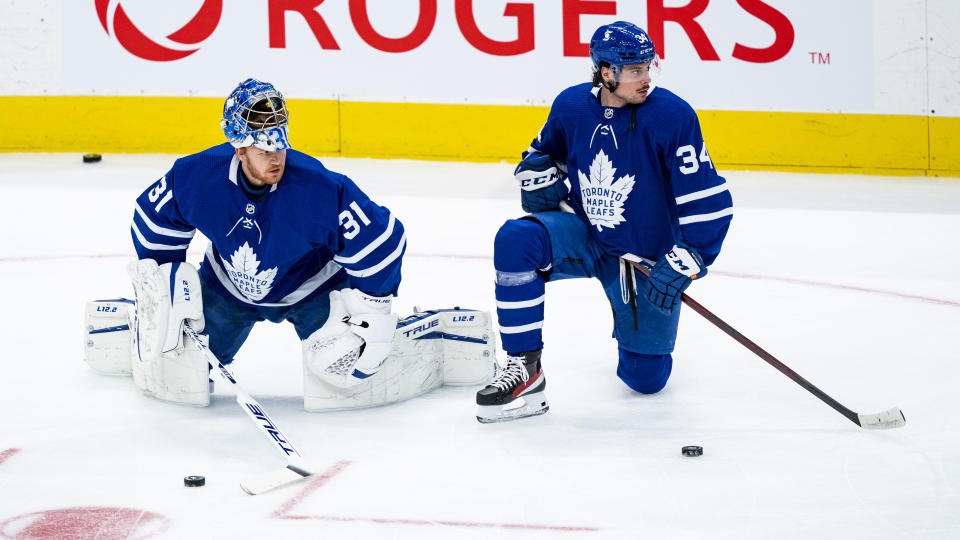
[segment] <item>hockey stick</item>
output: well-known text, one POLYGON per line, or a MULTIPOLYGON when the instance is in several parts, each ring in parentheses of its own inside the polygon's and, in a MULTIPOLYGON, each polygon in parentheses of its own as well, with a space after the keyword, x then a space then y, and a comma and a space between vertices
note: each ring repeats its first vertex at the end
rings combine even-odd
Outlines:
MULTIPOLYGON (((889 429, 901 427, 906 424, 905 417, 900 409, 895 407, 875 414, 858 414, 841 404, 811 383, 746 337, 731 326, 684 293, 681 297, 683 302, 720 329, 812 394, 854 423, 863 428, 872 429, 889 429)), ((636 264, 632 265, 649 278, 650 272, 646 267, 636 264)))
POLYGON ((247 494, 256 495, 299 480, 314 474, 310 467, 306 465, 301 455, 294 447, 267 414, 261 405, 241 388, 233 375, 209 349, 189 323, 183 326, 185 332, 205 356, 212 371, 216 372, 222 380, 234 386, 237 402, 277 450, 283 454, 287 462, 286 468, 267 472, 241 481, 240 486, 247 494))

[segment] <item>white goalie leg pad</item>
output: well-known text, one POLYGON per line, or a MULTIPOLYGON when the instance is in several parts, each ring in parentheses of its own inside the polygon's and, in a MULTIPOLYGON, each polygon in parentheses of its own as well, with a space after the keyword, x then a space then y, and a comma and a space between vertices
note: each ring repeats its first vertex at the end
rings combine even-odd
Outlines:
POLYGON ((334 386, 315 374, 308 366, 308 356, 304 355, 304 409, 313 412, 371 407, 401 401, 426 393, 443 384, 462 385, 474 385, 486 383, 494 374, 496 342, 489 313, 471 310, 452 309, 424 312, 405 318, 398 323, 394 337, 392 351, 381 370, 358 384, 347 388, 334 386))
POLYGON ((126 376, 131 375, 131 335, 129 323, 134 304, 132 300, 120 298, 109 300, 98 300, 87 302, 85 308, 84 329, 84 359, 93 369, 102 374, 126 376))
POLYGON ((154 260, 146 259, 129 264, 127 268, 136 293, 136 302, 130 326, 132 330, 131 369, 135 385, 144 393, 161 400, 179 404, 198 406, 209 406, 210 396, 208 366, 207 359, 192 341, 184 337, 183 326, 187 321, 199 333, 204 328, 200 282, 195 267, 186 263, 168 263, 158 266, 154 260))
POLYGON ((489 312, 457 309, 439 311, 443 338, 444 385, 478 385, 485 384, 493 377, 495 369, 496 333, 492 331, 492 319, 489 312))

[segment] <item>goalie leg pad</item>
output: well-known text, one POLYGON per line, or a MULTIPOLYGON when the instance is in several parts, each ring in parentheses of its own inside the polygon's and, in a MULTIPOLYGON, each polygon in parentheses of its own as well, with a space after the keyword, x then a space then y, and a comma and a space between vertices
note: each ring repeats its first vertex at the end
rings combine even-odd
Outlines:
MULTIPOLYGON (((210 402, 209 366, 206 357, 196 344, 188 339, 181 348, 147 359, 133 358, 132 363, 132 372, 135 384, 144 394, 171 403, 194 406, 207 406, 210 402)), ((208 336, 200 335, 201 340, 208 344, 208 336)))
POLYGON ((442 333, 442 341, 445 385, 478 385, 486 383, 493 377, 495 369, 496 335, 492 330, 491 314, 487 312, 470 310, 454 309, 439 311, 442 333))
POLYGON ((442 384, 442 371, 443 363, 438 347, 432 347, 437 350, 412 350, 405 353, 395 350, 390 355, 378 372, 359 383, 349 387, 337 387, 312 373, 304 361, 304 409, 309 412, 355 409, 377 406, 406 400, 433 390, 442 384))
POLYGON ((430 391, 442 384, 459 385, 476 385, 486 383, 494 374, 496 342, 489 313, 471 310, 451 309, 419 313, 405 318, 398 323, 394 337, 392 351, 379 372, 350 387, 341 387, 331 384, 312 370, 307 341, 304 342, 304 408, 310 412, 351 409, 376 406, 405 400, 430 391))
POLYGON ((136 292, 136 307, 130 326, 132 330, 131 369, 135 385, 144 393, 161 400, 179 404, 205 406, 209 404, 210 395, 207 359, 191 340, 184 338, 183 325, 189 322, 196 332, 202 332, 204 325, 200 280, 195 267, 186 263, 168 263, 159 265, 149 258, 128 264, 127 270, 136 292))
POLYGON ((131 375, 131 334, 129 324, 134 304, 133 300, 121 299, 88 301, 85 306, 84 334, 84 359, 90 367, 102 374, 126 376, 131 375))

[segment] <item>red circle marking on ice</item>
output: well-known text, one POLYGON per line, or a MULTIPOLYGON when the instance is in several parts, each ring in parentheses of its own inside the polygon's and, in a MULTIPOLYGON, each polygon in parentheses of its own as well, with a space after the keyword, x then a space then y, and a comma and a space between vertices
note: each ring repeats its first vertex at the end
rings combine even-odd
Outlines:
POLYGON ((169 526, 169 520, 162 515, 137 509, 114 507, 77 507, 42 511, 11 518, 0 523, 0 538, 21 540, 39 538, 52 538, 78 540, 85 539, 145 539, 164 532, 169 526))

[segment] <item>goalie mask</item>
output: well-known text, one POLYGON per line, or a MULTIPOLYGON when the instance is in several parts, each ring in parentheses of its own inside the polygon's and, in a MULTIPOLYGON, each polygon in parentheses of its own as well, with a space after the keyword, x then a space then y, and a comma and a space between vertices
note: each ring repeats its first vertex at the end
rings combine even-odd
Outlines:
POLYGON ((238 85, 225 101, 221 128, 228 141, 236 148, 252 146, 268 151, 286 150, 291 147, 288 137, 288 112, 283 95, 270 84, 249 78, 238 85))

